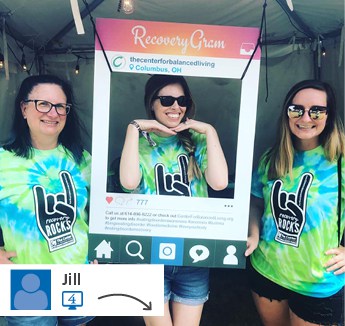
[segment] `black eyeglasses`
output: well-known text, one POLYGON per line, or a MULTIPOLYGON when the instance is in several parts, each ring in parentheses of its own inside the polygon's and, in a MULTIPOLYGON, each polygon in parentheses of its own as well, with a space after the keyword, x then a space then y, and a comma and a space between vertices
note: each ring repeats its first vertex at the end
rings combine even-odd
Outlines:
POLYGON ((48 101, 42 100, 32 100, 28 99, 23 101, 24 103, 33 102, 35 103, 35 107, 37 111, 42 113, 46 113, 50 112, 53 107, 54 107, 58 115, 64 116, 68 114, 69 113, 72 106, 71 104, 65 103, 60 103, 54 104, 48 101))
MULTIPOLYGON (((328 113, 328 107, 314 105, 308 110, 308 114, 311 119, 316 120, 323 120, 328 113)), ((291 118, 299 118, 303 116, 305 112, 305 107, 302 105, 297 105, 291 104, 293 105, 288 106, 287 113, 290 119, 291 118)))
POLYGON ((159 99, 162 106, 167 107, 168 107, 173 105, 176 100, 178 104, 178 105, 182 107, 186 107, 188 103, 188 100, 186 96, 181 96, 177 98, 172 96, 157 96, 152 99, 156 100, 154 99, 159 99))

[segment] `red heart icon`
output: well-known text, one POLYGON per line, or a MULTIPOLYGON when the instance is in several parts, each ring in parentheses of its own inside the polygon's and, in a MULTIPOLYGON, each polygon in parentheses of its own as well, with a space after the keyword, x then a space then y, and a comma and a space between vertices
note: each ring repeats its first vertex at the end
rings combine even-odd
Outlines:
POLYGON ((109 205, 113 200, 113 197, 106 197, 106 201, 108 202, 109 205))

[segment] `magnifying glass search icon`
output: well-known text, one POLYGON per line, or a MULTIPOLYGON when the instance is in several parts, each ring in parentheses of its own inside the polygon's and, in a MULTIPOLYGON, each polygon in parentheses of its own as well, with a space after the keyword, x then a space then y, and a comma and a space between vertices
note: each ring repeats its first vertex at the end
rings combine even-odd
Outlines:
POLYGON ((134 257, 138 256, 139 257, 143 260, 144 260, 144 256, 140 253, 142 253, 142 246, 140 242, 136 240, 131 240, 126 244, 126 248, 125 248, 128 255, 134 257), (132 244, 136 244, 138 247, 136 251, 134 252, 129 250, 129 246, 132 244))

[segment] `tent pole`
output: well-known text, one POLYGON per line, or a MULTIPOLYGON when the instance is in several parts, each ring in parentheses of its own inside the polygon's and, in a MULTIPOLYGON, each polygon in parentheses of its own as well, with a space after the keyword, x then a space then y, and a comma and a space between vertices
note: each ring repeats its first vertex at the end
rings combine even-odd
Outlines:
MULTIPOLYGON (((53 47, 54 43, 64 36, 66 34, 75 27, 75 24, 73 19, 71 22, 70 22, 52 38, 47 42, 46 47, 45 45, 46 50, 49 50, 49 48, 53 47)), ((88 6, 90 11, 92 11, 98 7, 104 0, 95 0, 88 6)), ((88 11, 86 7, 81 13, 81 18, 84 18, 87 14, 88 16, 88 11)))

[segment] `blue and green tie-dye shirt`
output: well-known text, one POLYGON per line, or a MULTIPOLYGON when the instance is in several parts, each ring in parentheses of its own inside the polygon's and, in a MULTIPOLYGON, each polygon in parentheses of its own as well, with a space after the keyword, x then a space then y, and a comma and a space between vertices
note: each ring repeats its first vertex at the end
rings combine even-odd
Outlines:
MULTIPOLYGON (((324 265, 331 257, 324 254, 329 249, 338 247, 338 217, 337 213, 338 195, 338 185, 337 162, 329 162, 325 157, 323 147, 319 146, 313 150, 295 153, 292 178, 288 175, 283 178, 269 181, 267 177, 267 168, 261 163, 258 170, 253 176, 252 189, 252 195, 264 199, 265 207, 264 214, 261 220, 261 225, 259 246, 251 256, 251 261, 255 269, 272 281, 284 287, 304 295, 315 297, 326 297, 335 294, 344 284, 344 274, 338 276, 326 271, 324 265)), ((342 160, 342 213, 341 230, 344 231, 344 199, 345 195, 344 170, 344 160, 342 160)))
MULTIPOLYGON (((143 194, 169 195, 201 197, 208 197, 207 184, 203 175, 201 179, 195 178, 189 182, 187 174, 188 167, 188 154, 177 136, 165 137, 161 137, 153 133, 149 134, 157 145, 152 148, 144 137, 140 137, 139 142, 139 158, 142 177, 139 187, 135 192, 143 194)), ((193 141, 196 147, 195 152, 195 158, 203 174, 207 166, 207 157, 206 136, 195 132, 191 132, 193 141)))
POLYGON ((57 148, 50 150, 40 150, 34 149, 32 159, 27 159, 13 155, 13 153, 0 148, 0 225, 2 229, 6 251, 16 251, 17 256, 11 260, 15 263, 28 264, 65 264, 87 263, 88 238, 87 211, 88 196, 90 180, 90 165, 91 157, 89 153, 84 151, 84 162, 78 166, 60 144, 57 148))

